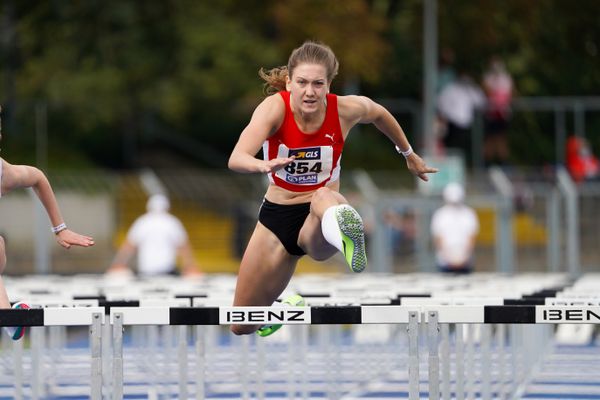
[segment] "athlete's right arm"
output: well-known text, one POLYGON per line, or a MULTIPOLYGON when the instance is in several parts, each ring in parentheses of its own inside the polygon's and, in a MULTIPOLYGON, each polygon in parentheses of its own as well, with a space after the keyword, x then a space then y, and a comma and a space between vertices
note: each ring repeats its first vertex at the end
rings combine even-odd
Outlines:
POLYGON ((279 95, 276 94, 268 97, 259 104, 255 110, 249 123, 242 132, 229 158, 228 167, 236 172, 249 173, 269 173, 284 167, 293 161, 293 158, 276 158, 272 160, 266 161, 256 158, 256 155, 261 148, 265 140, 277 131, 283 121, 285 114, 285 106, 283 100, 279 95))

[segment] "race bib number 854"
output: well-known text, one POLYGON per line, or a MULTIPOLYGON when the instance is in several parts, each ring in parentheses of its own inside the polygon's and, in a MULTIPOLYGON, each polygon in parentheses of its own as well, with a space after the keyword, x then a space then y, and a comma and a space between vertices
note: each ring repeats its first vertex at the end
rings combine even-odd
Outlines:
POLYGON ((330 146, 322 146, 303 148, 290 149, 281 143, 278 150, 278 157, 284 158, 294 156, 295 160, 284 168, 276 172, 275 176, 289 183, 299 185, 314 185, 319 184, 328 179, 331 175, 333 160, 333 148, 330 146))

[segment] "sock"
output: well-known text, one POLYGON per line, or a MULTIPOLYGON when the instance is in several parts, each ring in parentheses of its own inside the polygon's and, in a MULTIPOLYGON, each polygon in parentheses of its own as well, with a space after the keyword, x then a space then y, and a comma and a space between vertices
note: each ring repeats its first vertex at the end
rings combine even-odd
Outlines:
POLYGON ((325 211, 321 220, 321 227, 323 235, 327 242, 334 246, 341 252, 343 252, 343 244, 341 232, 339 226, 336 215, 336 210, 338 206, 331 206, 325 211))

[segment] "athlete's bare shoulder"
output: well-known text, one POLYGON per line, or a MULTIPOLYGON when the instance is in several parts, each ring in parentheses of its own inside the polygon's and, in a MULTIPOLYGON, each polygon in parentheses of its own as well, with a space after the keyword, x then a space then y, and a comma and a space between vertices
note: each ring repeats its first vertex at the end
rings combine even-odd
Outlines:
POLYGON ((272 113, 283 113, 285 110, 285 105, 284 101, 282 97, 279 93, 275 93, 264 98, 262 102, 258 105, 256 109, 258 112, 259 108, 261 112, 272 113))
POLYGON ((252 121, 256 121, 262 123, 267 124, 271 127, 279 127, 283 121, 285 114, 285 104, 280 94, 276 93, 265 98, 255 109, 252 117, 252 121))
POLYGON ((342 120, 355 124, 359 122, 368 114, 371 100, 365 96, 351 95, 346 96, 338 96, 338 114, 342 120))

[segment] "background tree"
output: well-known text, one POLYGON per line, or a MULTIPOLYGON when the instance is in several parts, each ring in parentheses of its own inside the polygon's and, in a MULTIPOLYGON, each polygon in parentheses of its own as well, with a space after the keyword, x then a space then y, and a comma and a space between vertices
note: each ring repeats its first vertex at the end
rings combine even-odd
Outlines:
MULTIPOLYGON (((422 27, 423 5, 421 0, 349 0, 343 1, 295 0, 289 1, 261 0, 233 1, 157 0, 150 2, 123 0, 69 2, 4 0, 0 5, 0 72, 0 100, 5 106, 4 150, 15 161, 32 162, 34 141, 33 107, 40 102, 49 106, 50 165, 124 167, 137 166, 146 162, 149 149, 167 146, 202 166, 221 167, 248 116, 263 95, 257 69, 285 64, 290 50, 309 38, 330 44, 341 61, 340 75, 334 86, 335 92, 363 93, 375 98, 409 98, 420 103, 422 83, 422 27)), ((466 0, 438 1, 439 46, 454 48, 457 62, 478 78, 492 53, 504 57, 520 95, 596 95, 600 86, 600 71, 597 67, 600 42, 600 4, 594 0, 579 0, 576 7, 561 0, 538 2, 483 0, 476 3, 466 0)), ((357 129, 344 166, 362 165, 365 151, 380 151, 377 164, 370 160, 371 168, 388 168, 398 160, 383 136, 357 129)), ((526 149, 534 136, 543 141, 548 129, 542 120, 532 118, 523 122, 523 133, 513 136, 514 155, 519 161, 541 162, 546 158, 541 148, 539 158, 526 149)), ((412 140, 418 131, 407 115, 397 115, 412 140)), ((591 119, 589 130, 600 130, 600 121, 591 119)), ((596 150, 600 145, 600 134, 591 138, 596 150)))

